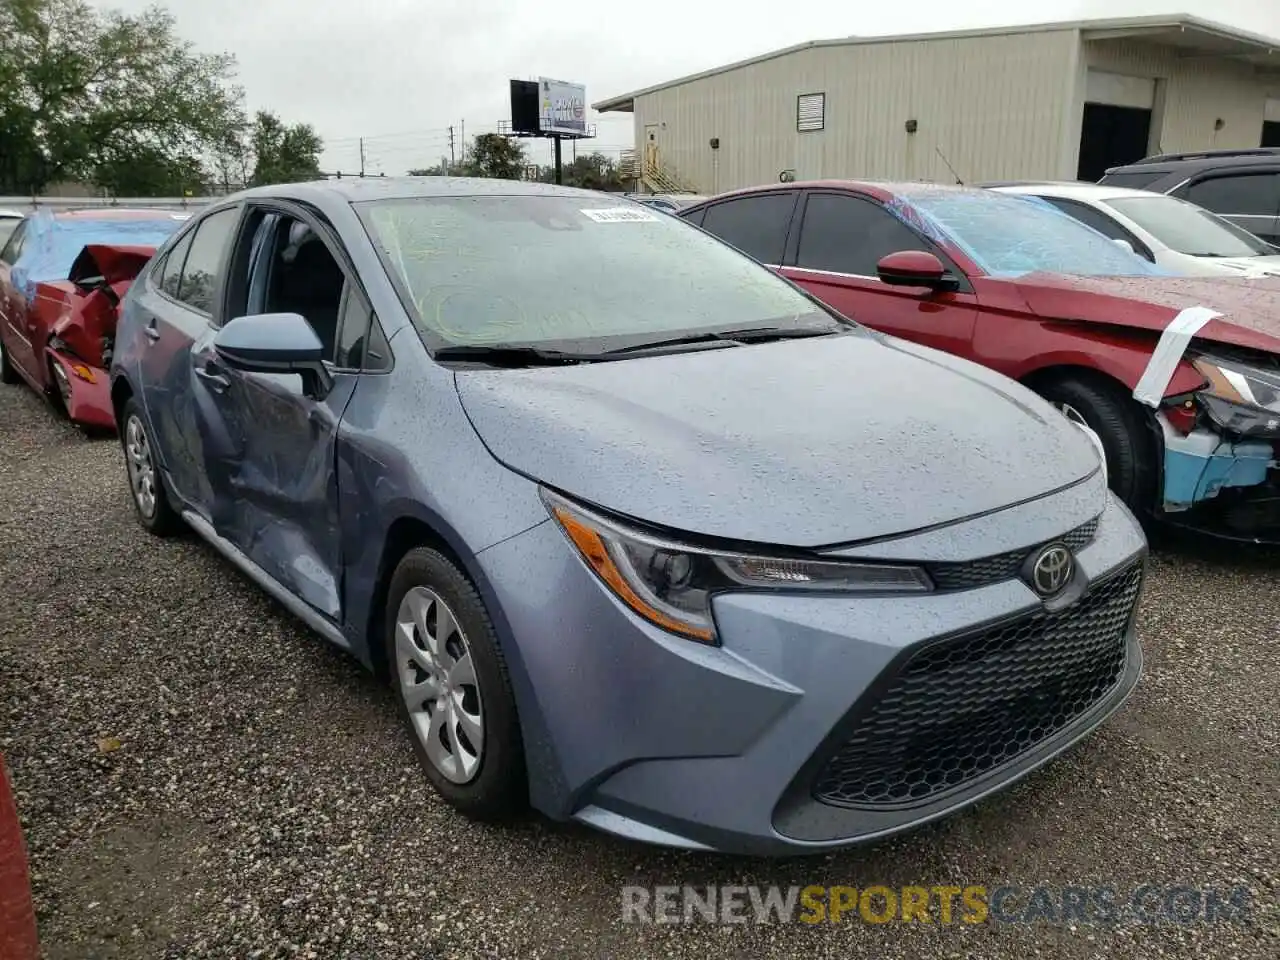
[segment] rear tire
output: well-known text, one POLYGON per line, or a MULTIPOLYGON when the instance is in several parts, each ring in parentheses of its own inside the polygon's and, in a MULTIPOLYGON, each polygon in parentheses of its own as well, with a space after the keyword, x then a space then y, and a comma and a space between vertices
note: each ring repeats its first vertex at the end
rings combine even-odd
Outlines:
POLYGON ((519 814, 528 804, 528 781, 514 695, 506 665, 490 617, 475 587, 454 562, 436 550, 424 547, 412 550, 400 561, 390 583, 385 612, 385 651, 400 714, 410 732, 419 761, 433 787, 456 810, 477 821, 502 821, 519 814))
POLYGON ((1150 516, 1154 513, 1157 470, 1155 445, 1150 437, 1143 408, 1119 387, 1100 380, 1066 377, 1039 385, 1038 393, 1070 418, 1077 416, 1099 436, 1105 452, 1111 490, 1136 514, 1150 516))
POLYGON ((158 537, 169 537, 180 533, 185 525, 172 505, 154 454, 154 447, 135 397, 130 397, 123 406, 119 433, 125 459, 126 472, 136 517, 145 530, 158 537))

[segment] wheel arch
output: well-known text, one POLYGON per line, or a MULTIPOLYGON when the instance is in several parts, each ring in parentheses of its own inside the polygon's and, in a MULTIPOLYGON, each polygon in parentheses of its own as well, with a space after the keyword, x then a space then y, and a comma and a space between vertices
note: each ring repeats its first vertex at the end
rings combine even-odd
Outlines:
POLYGON ((1112 394, 1119 400, 1123 399, 1142 427, 1142 436, 1138 439, 1145 447, 1150 460, 1150 473, 1146 482, 1148 495, 1153 497, 1152 509, 1158 505, 1164 481, 1164 458, 1165 452, 1164 435, 1153 409, 1133 398, 1133 389, 1127 382, 1096 367, 1075 363, 1064 363, 1040 367, 1019 378, 1020 383, 1042 396, 1046 388, 1056 384, 1073 381, 1085 384, 1112 394))
POLYGON ((112 381, 110 394, 113 414, 117 424, 121 423, 124 406, 135 393, 127 378, 122 375, 117 377, 112 381))
POLYGON ((391 580, 399 564, 406 554, 419 547, 434 549, 452 561, 475 586, 484 604, 509 665, 519 664, 518 654, 511 640, 510 627, 494 590, 476 557, 466 546, 460 535, 442 518, 418 504, 401 504, 395 511, 394 519, 388 524, 379 552, 365 625, 366 645, 372 671, 382 682, 391 680, 383 642, 387 598, 391 580))

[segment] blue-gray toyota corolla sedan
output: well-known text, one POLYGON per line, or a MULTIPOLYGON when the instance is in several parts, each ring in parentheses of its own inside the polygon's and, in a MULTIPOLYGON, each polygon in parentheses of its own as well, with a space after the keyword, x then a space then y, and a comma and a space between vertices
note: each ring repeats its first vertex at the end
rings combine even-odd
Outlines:
POLYGON ((828 310, 751 259, 679 219, 600 193, 510 182, 411 178, 327 182, 254 189, 207 206, 164 245, 128 293, 112 356, 113 399, 137 516, 157 536, 192 528, 300 618, 392 683, 426 775, 445 800, 472 817, 497 818, 526 806, 640 840, 691 848, 775 854, 816 851, 886 835, 946 814, 1010 784, 1087 734, 1127 698, 1141 670, 1133 624, 1147 551, 1139 526, 1110 494, 1092 439, 1028 390, 977 365, 868 331, 828 310))

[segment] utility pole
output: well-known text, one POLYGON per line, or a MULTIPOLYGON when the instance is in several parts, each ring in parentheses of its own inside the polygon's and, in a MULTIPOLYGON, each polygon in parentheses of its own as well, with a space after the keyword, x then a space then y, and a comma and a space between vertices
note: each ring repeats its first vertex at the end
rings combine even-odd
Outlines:
POLYGON ((462 163, 466 165, 466 159, 467 143, 465 135, 465 118, 460 122, 461 128, 460 138, 461 142, 461 147, 462 163))
POLYGON ((360 165, 360 177, 365 177, 365 162, 364 141, 361 137, 359 141, 360 165))
POLYGON ((454 128, 451 124, 448 129, 449 133, 449 147, 450 151, 449 160, 449 172, 451 175, 456 165, 455 160, 454 128))

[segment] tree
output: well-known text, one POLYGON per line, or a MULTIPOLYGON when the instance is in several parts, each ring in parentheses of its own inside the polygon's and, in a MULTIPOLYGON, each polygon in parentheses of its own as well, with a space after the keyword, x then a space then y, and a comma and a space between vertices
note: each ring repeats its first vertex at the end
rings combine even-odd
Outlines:
POLYGON ((114 192, 170 193, 203 186, 204 174, 197 159, 209 156, 243 118, 242 91, 233 84, 234 58, 227 54, 198 54, 191 43, 178 39, 171 14, 154 6, 135 16, 100 11, 83 0, 1 0, 0 5, 0 191, 37 193, 49 182, 69 178, 96 183, 114 192))
POLYGON ((447 160, 428 168, 415 168, 408 171, 408 176, 449 176, 450 172, 447 160))
POLYGON ((285 125, 273 112, 259 111, 256 115, 250 137, 250 145, 255 162, 251 181, 253 185, 306 181, 320 178, 319 155, 323 147, 322 141, 310 124, 285 125))
MULTIPOLYGON (((599 151, 577 157, 562 167, 562 181, 564 185, 596 190, 619 192, 624 190, 626 186, 614 160, 599 151)), ((539 168, 538 180, 552 184, 555 180, 555 172, 553 166, 539 168)))
POLYGON ((527 164, 524 145, 517 140, 494 133, 483 133, 475 137, 469 155, 460 172, 467 176, 513 179, 520 179, 527 164))

